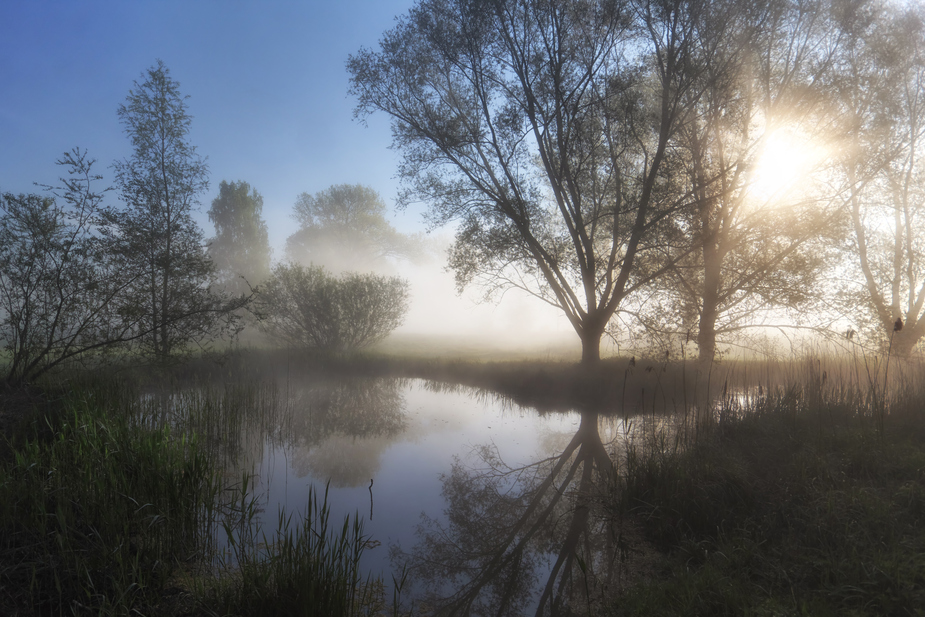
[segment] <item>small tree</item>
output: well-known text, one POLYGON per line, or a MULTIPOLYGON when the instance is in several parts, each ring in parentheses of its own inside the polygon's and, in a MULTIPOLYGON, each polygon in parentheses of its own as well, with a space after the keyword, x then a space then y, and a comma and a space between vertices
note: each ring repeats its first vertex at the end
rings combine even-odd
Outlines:
POLYGON ((245 303, 244 298, 231 303, 209 290, 215 279, 215 267, 206 252, 203 234, 191 216, 199 195, 208 188, 208 167, 188 140, 191 118, 187 112, 185 99, 163 62, 159 62, 147 71, 145 83, 136 83, 118 113, 134 148, 132 158, 114 164, 117 180, 126 208, 110 215, 115 227, 113 247, 137 279, 134 297, 127 309, 135 313, 149 335, 145 337, 142 350, 162 362, 194 343, 207 341, 234 324, 233 310, 245 303))
POLYGON ((102 193, 92 191, 92 182, 101 178, 91 172, 93 161, 86 158, 86 153, 75 149, 56 162, 69 168, 60 188, 44 187, 52 192, 50 196, 4 194, 0 200, 0 340, 10 360, 4 379, 9 385, 19 385, 33 380, 64 363, 90 351, 99 350, 125 341, 133 335, 134 327, 119 310, 125 290, 133 283, 107 250, 105 241, 95 230, 102 211, 102 193))
POLYGON ((208 215, 216 230, 216 235, 209 243, 209 253, 217 269, 219 279, 225 290, 236 295, 249 294, 251 287, 267 279, 270 274, 270 250, 267 227, 262 217, 263 197, 246 182, 229 182, 222 181, 219 186, 219 195, 213 201, 208 215))
POLYGON ((386 206, 379 194, 367 186, 342 184, 333 186, 314 195, 302 192, 294 207, 293 217, 301 228, 287 239, 286 254, 289 261, 324 266, 335 272, 361 270, 382 266, 387 258, 413 258, 419 251, 415 244, 415 238, 400 234, 386 219, 386 206))
POLYGON ((346 274, 338 278, 329 275, 319 266, 305 267, 293 264, 279 264, 273 271, 273 275, 257 296, 258 311, 265 317, 261 328, 278 341, 305 347, 327 350, 342 350, 355 349, 370 345, 381 340, 402 323, 408 308, 409 295, 407 282, 397 277, 388 277, 369 274, 346 274))

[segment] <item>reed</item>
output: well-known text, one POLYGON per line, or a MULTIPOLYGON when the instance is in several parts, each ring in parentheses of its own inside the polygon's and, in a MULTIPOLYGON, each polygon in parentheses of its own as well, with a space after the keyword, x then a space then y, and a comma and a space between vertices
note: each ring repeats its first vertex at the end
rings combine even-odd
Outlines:
POLYGON ((151 608, 160 600, 160 591, 180 566, 202 558, 208 550, 208 529, 220 488, 207 457, 202 453, 194 436, 173 436, 168 429, 138 430, 127 415, 115 412, 90 393, 83 392, 66 400, 58 417, 42 416, 36 435, 15 446, 13 462, 0 470, 0 524, 4 554, 16 557, 5 559, 3 588, 19 591, 19 600, 44 613, 123 614, 127 606, 151 608))
POLYGON ((850 363, 829 359, 810 358, 781 371, 788 379, 731 397, 729 389, 714 408, 715 423, 679 448, 664 432, 653 432, 625 450, 620 484, 613 493, 614 506, 640 524, 651 547, 664 555, 662 575, 623 594, 612 606, 610 615, 866 614, 915 614, 925 603, 925 531, 920 524, 925 511, 925 484, 921 472, 925 459, 925 391, 921 366, 894 364, 896 375, 885 389, 886 369, 879 378, 876 393, 850 363))
POLYGON ((277 607, 277 614, 353 615, 368 612, 381 597, 381 587, 373 580, 360 581, 358 565, 365 541, 358 518, 347 518, 339 530, 330 520, 327 500, 310 491, 306 512, 279 515, 278 526, 256 532, 259 497, 247 471, 238 483, 226 472, 241 463, 239 443, 245 434, 267 434, 256 429, 280 428, 275 386, 259 383, 240 383, 143 395, 125 381, 105 381, 77 384, 53 406, 36 411, 23 434, 11 439, 11 460, 0 465, 0 614, 119 614, 167 615, 195 610, 210 615, 218 605, 225 614, 267 614, 268 607, 277 607), (230 546, 231 557, 219 551, 230 546))
POLYGON ((360 516, 346 517, 339 529, 332 526, 329 513, 327 487, 321 497, 313 487, 309 489, 304 510, 296 516, 280 509, 274 531, 268 533, 258 517, 254 499, 247 489, 248 480, 245 476, 238 492, 236 515, 222 522, 229 546, 221 553, 217 564, 219 574, 214 584, 202 594, 206 604, 219 613, 241 615, 344 616, 374 613, 382 608, 382 586, 375 580, 362 577, 359 563, 366 541, 360 516))

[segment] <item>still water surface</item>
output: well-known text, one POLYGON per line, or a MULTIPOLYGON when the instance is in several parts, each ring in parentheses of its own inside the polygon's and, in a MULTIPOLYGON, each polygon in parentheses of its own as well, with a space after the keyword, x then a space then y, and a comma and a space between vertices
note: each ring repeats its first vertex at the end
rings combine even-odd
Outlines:
POLYGON ((568 606, 583 612, 590 611, 622 582, 633 567, 633 552, 625 550, 629 532, 606 496, 613 483, 613 466, 634 429, 634 422, 590 412, 542 413, 472 389, 449 388, 421 380, 371 379, 356 378, 280 385, 273 399, 275 421, 255 424, 243 432, 232 473, 254 472, 264 521, 275 526, 280 507, 289 512, 303 509, 310 485, 323 491, 326 485, 333 522, 359 513, 370 541, 361 563, 365 571, 383 578, 387 585, 406 567, 409 577, 401 596, 406 610, 414 601, 415 615, 451 605, 461 614, 569 614, 568 606))

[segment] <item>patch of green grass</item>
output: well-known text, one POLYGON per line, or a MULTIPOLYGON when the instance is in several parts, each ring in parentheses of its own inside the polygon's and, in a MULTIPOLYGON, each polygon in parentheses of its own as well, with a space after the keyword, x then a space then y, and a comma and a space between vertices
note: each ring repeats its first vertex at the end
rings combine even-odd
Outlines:
POLYGON ((925 398, 919 398, 916 414, 910 401, 885 418, 886 431, 881 430, 865 403, 864 393, 841 384, 821 390, 791 387, 750 402, 743 413, 725 418, 700 434, 691 448, 674 450, 652 442, 630 450, 624 463, 624 483, 617 497, 620 508, 641 520, 648 538, 665 556, 663 573, 654 581, 634 587, 614 604, 614 615, 925 615, 925 445, 920 438, 925 416, 925 398))
POLYGON ((365 541, 359 521, 347 519, 341 530, 330 524, 326 499, 320 502, 313 492, 305 513, 279 516, 280 529, 257 532, 254 519, 258 498, 248 481, 235 485, 226 477, 227 448, 218 446, 252 428, 254 412, 270 390, 237 382, 192 394, 142 397, 123 383, 105 382, 76 388, 54 406, 41 406, 23 434, 11 438, 11 457, 0 465, 0 614, 101 615, 197 613, 239 615, 284 614, 354 615, 370 608, 382 594, 375 581, 359 581, 358 565, 365 541), (235 557, 215 568, 218 541, 225 533, 235 557), (323 612, 293 611, 305 601, 323 612))

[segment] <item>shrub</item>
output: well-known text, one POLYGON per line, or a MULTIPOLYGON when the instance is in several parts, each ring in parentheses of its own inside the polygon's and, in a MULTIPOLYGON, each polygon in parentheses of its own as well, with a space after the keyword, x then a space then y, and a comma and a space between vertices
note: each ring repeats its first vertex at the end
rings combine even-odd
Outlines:
POLYGON ((327 274, 322 267, 314 266, 305 267, 294 264, 279 264, 273 271, 272 277, 260 291, 257 302, 258 310, 262 318, 262 329, 276 340, 305 347, 327 350, 341 350, 354 349, 370 345, 381 340, 402 323, 408 308, 409 292, 407 282, 401 278, 352 273, 336 277, 327 274))

